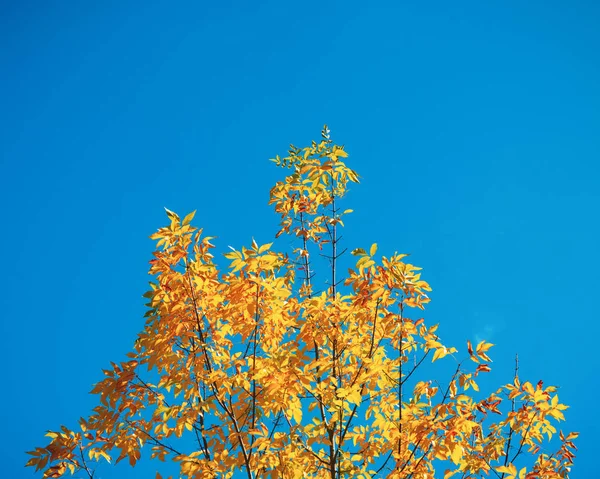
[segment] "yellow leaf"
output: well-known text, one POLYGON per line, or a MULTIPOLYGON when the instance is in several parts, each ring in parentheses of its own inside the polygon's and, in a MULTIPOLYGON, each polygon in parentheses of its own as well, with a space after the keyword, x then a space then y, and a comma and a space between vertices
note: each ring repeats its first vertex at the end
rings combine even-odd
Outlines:
POLYGON ((269 250, 273 243, 270 243, 263 245, 259 248, 258 253, 260 254, 268 250, 269 250))
POLYGON ((106 461, 110 463, 111 462, 111 458, 105 451, 101 450, 97 450, 97 454, 103 457, 106 461))
POLYGON ((342 148, 343 147, 335 146, 334 149, 334 154, 339 157, 345 158, 349 156, 348 155, 342 148))
POLYGON ((486 352, 495 344, 489 343, 484 342, 486 341, 482 341, 478 344, 476 349, 478 353, 485 352, 486 352))
POLYGON ((440 347, 435 350, 432 360, 432 363, 436 361, 436 360, 444 357, 447 355, 447 351, 445 347, 440 347))
POLYGON ((486 343, 485 341, 481 341, 477 346, 476 349, 476 353, 478 356, 486 361, 492 362, 492 360, 488 357, 486 353, 494 344, 490 343, 486 343))
POLYGON ((515 388, 516 388, 520 389, 520 381, 518 377, 519 376, 515 376, 513 383, 515 388))
POLYGON ((362 398, 360 392, 358 388, 355 388, 347 395, 346 400, 351 403, 356 405, 360 405, 362 401, 362 398))
POLYGON ((164 209, 165 209, 167 215, 172 221, 176 221, 178 222, 180 218, 179 217, 177 214, 170 210, 165 207, 164 209))
POLYGON ((497 472, 510 474, 512 476, 516 476, 517 472, 516 467, 512 463, 507 466, 500 466, 496 468, 497 472))
POLYGON ((565 418, 562 412, 561 412, 557 409, 553 409, 548 412, 548 414, 551 416, 557 419, 558 420, 564 420, 565 418))
POLYGON ((377 250, 377 243, 375 243, 371 246, 369 254, 370 256, 374 256, 377 250))
POLYGON ((195 209, 194 211, 185 216, 185 217, 182 223, 183 226, 187 225, 191 222, 195 215, 196 211, 195 209))
POLYGON ((451 459, 454 463, 458 465, 461 461, 463 453, 463 449, 460 445, 456 444, 452 450, 451 455, 451 459))
POLYGON ((293 409, 293 414, 292 412, 293 418, 297 424, 300 424, 302 420, 302 411, 301 407, 297 407, 293 409))

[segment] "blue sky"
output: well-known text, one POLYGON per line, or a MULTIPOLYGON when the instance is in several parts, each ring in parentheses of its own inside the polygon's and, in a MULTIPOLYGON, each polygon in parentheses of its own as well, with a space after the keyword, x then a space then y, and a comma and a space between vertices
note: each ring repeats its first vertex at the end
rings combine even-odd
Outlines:
MULTIPOLYGON (((511 380, 514 354, 519 352, 521 377, 561 386, 560 399, 570 405, 564 430, 581 431, 573 478, 593 477, 598 427, 598 316, 600 132, 600 3, 591 1, 471 2, 151 2, 14 2, 1 7, 0 201, 6 206, 0 245, 5 254, 0 278, 3 351, 7 362, 0 404, 4 413, 3 475, 10 478, 33 477, 23 452, 43 443, 43 433, 64 423, 71 426, 95 404, 88 392, 111 360, 121 360, 142 327, 148 263, 154 244, 147 237, 166 222, 163 206, 184 214, 197 208, 196 223, 225 246, 271 241, 278 221, 267 205, 269 187, 282 175, 267 159, 286 152, 289 142, 301 146, 318 137, 322 124, 329 123, 335 141, 346 145, 350 164, 363 178, 346 199, 346 207, 355 209, 344 234, 349 248, 379 243, 379 253, 408 252, 434 289, 425 319, 440 323, 441 336, 464 351, 464 340, 484 338, 494 343, 492 385, 511 380)), ((154 465, 138 468, 101 466, 99 478, 153 477, 154 465)))

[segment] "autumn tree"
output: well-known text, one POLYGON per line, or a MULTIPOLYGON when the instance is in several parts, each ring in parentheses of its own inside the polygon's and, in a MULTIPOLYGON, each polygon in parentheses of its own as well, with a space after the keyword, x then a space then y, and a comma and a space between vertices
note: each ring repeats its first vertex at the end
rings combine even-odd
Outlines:
POLYGON ((253 244, 224 254, 230 266, 223 272, 214 263, 212 238, 192 225, 193 213, 182 219, 167 209, 169 224, 151 236, 158 244, 149 270, 154 279, 147 294, 147 321, 126 361, 111 366, 91 391, 100 399, 90 416, 79 420, 79 428, 48 432, 49 444, 34 449, 27 464, 43 471, 44 477, 58 478, 67 472, 94 476, 95 461, 127 460, 134 467, 144 451, 160 461, 176 461, 181 478, 374 478, 495 477, 503 479, 566 478, 572 465, 575 433, 563 434, 551 441, 556 429, 553 423, 564 419, 555 387, 520 380, 517 363, 512 381, 488 394, 479 393, 478 375, 490 372, 489 343, 467 344, 465 352, 443 345, 435 326, 416 316, 429 301, 429 285, 404 254, 378 255, 376 245, 352 250, 355 260, 345 276, 340 275, 340 264, 352 258, 343 252, 339 233, 350 210, 340 207, 351 183, 358 183, 358 175, 345 164, 346 150, 332 142, 326 126, 321 141, 304 148, 291 147, 287 156, 272 160, 290 173, 271 189, 270 201, 281 220, 277 236, 286 235, 294 239, 287 255, 268 244, 253 244), (453 365, 453 374, 440 382, 423 378, 426 364, 443 359, 453 365))

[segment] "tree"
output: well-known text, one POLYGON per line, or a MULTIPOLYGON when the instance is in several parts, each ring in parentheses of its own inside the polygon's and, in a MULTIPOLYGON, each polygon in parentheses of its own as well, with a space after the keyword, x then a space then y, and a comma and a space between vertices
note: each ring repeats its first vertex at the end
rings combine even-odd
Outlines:
POLYGON ((338 270, 342 255, 339 233, 350 210, 341 211, 339 205, 351 183, 358 183, 358 175, 342 161, 347 155, 343 146, 334 145, 325 126, 321 141, 302 149, 292 146, 287 157, 272 160, 291 173, 271 189, 270 202, 282 220, 277 236, 290 235, 296 243, 289 256, 273 249, 273 243, 246 247, 224 254, 230 262, 228 271, 222 274, 213 261, 211 238, 192 226, 193 212, 183 219, 167 209, 170 224, 151 236, 158 244, 149 270, 155 279, 148 294, 147 321, 126 361, 113 365, 91 391, 99 396, 99 404, 88 418, 80 418, 78 431, 66 428, 48 433, 50 444, 32 450, 27 465, 44 471, 44 477, 58 477, 79 470, 93 478, 92 461, 127 458, 133 467, 140 458, 143 447, 150 448, 152 458, 177 462, 183 478, 269 477, 274 478, 420 478, 447 477, 568 478, 577 433, 559 434, 560 441, 549 442, 556 430, 552 422, 565 419, 554 387, 520 381, 517 362, 513 381, 478 399, 478 375, 490 372, 489 343, 467 344, 467 354, 461 360, 455 347, 445 347, 436 333, 437 326, 428 326, 423 318, 411 318, 409 311, 423 310, 430 287, 403 254, 377 257, 377 245, 352 251, 357 261, 342 280, 338 270), (446 357, 457 365, 445 385, 417 378, 428 358, 433 362, 446 357), (326 265, 325 290, 318 289, 316 271, 326 265))

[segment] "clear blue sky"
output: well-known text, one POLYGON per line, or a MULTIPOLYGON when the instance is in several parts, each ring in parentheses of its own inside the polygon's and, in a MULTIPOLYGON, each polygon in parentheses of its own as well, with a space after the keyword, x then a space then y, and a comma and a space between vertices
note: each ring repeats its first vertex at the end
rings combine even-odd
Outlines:
MULTIPOLYGON (((196 223, 225 246, 270 241, 278 221, 267 205, 268 190, 281 173, 267 158, 318 138, 323 123, 329 123, 336 141, 347 145, 349 164, 363 177, 345 202, 356 213, 348 219, 345 237, 349 248, 379 243, 379 253, 408 252, 434 288, 427 321, 440 322, 441 336, 464 351, 464 339, 486 338, 495 344, 493 384, 511 380, 514 353, 519 352, 521 377, 561 386, 560 398, 570 405, 565 430, 580 431, 579 454, 572 478, 587 479, 597 474, 599 367, 598 342, 600 166, 600 3, 595 1, 335 2, 115 2, 47 2, 22 0, 0 6, 0 91, 0 199, 5 212, 0 243, 3 252, 0 305, 5 366, 0 406, 3 412, 3 478, 34 477, 23 452, 43 443, 43 433, 64 423, 71 426, 95 404, 88 392, 111 360, 121 360, 142 327, 148 262, 154 244, 147 237, 165 223, 164 206, 184 214, 198 208, 196 223)), ((154 465, 135 469, 101 466, 98 479, 154 477, 154 465)))

